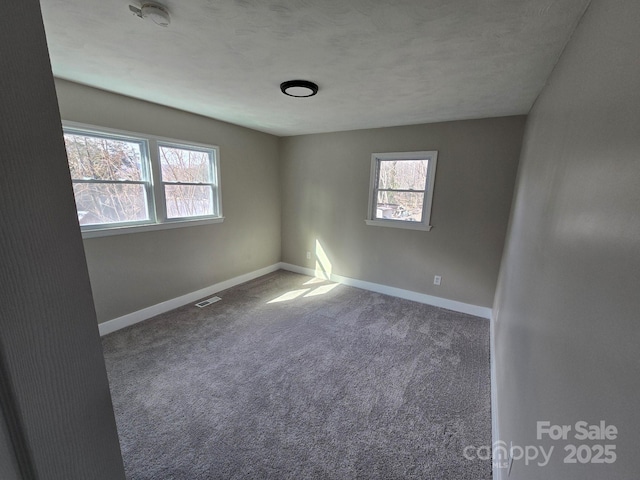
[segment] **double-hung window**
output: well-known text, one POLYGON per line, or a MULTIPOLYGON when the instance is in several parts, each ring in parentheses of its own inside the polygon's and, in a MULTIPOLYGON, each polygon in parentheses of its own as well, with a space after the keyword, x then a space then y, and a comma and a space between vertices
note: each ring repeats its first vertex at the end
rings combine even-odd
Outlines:
POLYGON ((79 223, 85 237, 98 236, 218 222, 223 221, 220 196, 219 175, 219 149, 214 146, 190 143, 146 135, 111 130, 64 122, 64 137, 76 203, 79 223))
POLYGON ((211 149, 193 147, 188 145, 181 145, 158 142, 158 147, 161 170, 165 211, 168 220, 211 216, 219 210, 218 202, 217 185, 214 176, 214 161, 215 151, 211 149))
POLYGON ((437 157, 437 151, 420 151, 416 152, 372 153, 370 190, 369 199, 369 210, 366 222, 369 225, 421 230, 431 230, 430 219, 434 188, 437 157))

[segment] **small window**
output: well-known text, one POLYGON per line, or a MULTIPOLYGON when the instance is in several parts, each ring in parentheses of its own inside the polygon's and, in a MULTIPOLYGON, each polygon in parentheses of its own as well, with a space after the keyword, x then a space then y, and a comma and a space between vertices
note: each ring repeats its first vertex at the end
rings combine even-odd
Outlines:
POLYGON ((90 237, 159 229, 223 221, 220 197, 218 147, 180 142, 148 135, 141 135, 64 122, 64 138, 77 208, 78 218, 84 237, 90 237))
POLYGON ((421 230, 431 230, 430 218, 437 158, 437 151, 422 151, 420 152, 376 153, 372 155, 369 206, 369 213, 366 221, 368 225, 392 227, 421 230))
POLYGON ((189 218, 214 215, 218 214, 216 176, 214 171, 215 161, 215 151, 211 149, 201 149, 180 145, 175 145, 159 143, 159 154, 167 219, 189 218))

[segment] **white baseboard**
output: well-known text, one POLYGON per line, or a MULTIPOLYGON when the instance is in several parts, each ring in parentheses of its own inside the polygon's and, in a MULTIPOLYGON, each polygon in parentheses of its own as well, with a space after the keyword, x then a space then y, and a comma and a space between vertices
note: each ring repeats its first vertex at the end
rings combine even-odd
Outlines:
MULTIPOLYGON (((490 372, 491 394, 491 407, 492 429, 492 452, 494 447, 500 439, 499 421, 498 414, 497 379, 497 370, 495 354, 495 319, 493 314, 490 320, 490 372)), ((493 480, 501 480, 503 469, 493 467, 493 480)))
POLYGON ((230 279, 190 293, 160 303, 105 322, 98 324, 101 337, 108 334, 166 312, 232 287, 246 282, 281 269, 280 264, 275 264, 270 266, 251 272, 230 279))
MULTIPOLYGON (((281 262, 216 284, 160 303, 125 315, 99 324, 99 330, 101 337, 108 334, 166 312, 240 284, 281 269, 314 277, 325 278, 325 274, 312 269, 281 262)), ((337 275, 331 273, 329 280, 338 283, 414 301, 468 314, 484 318, 491 318, 491 308, 482 307, 420 293, 337 275)))
POLYGON ((279 264, 281 269, 314 277, 325 278, 334 282, 367 290, 409 300, 476 316, 487 319, 491 318, 492 309, 487 307, 483 307, 416 292, 374 283, 333 274, 326 275, 324 272, 320 272, 313 269, 299 266, 283 262, 279 264))

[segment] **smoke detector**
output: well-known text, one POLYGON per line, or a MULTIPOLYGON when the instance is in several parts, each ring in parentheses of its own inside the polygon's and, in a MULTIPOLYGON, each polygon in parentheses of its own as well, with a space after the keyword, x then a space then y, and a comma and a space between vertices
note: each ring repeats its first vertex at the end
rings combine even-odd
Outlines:
POLYGON ((159 4, 153 3, 145 3, 139 8, 129 4, 130 11, 135 15, 141 18, 150 20, 159 26, 166 27, 170 24, 170 17, 169 13, 165 7, 159 4))

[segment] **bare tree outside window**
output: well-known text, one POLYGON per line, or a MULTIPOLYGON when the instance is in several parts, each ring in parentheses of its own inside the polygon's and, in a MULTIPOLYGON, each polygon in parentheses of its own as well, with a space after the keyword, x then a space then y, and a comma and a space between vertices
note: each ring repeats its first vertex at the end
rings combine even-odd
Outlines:
POLYGON ((68 122, 64 122, 63 127, 69 169, 72 179, 78 217, 84 236, 88 238, 128 233, 134 230, 144 231, 223 222, 219 177, 219 148, 213 145, 188 143, 171 139, 68 122))
POLYGON ((162 178, 164 185, 167 218, 180 218, 213 215, 215 211, 214 198, 214 188, 212 166, 212 151, 197 150, 168 145, 160 145, 159 150, 162 178))
POLYGON ((117 139, 73 133, 65 133, 64 137, 70 171, 72 177, 79 222, 84 225, 137 222, 148 220, 149 216, 146 186, 147 180, 142 158, 145 151, 144 142, 117 139))
POLYGON ((368 213, 364 223, 370 226, 376 226, 428 231, 432 229, 431 220, 431 212, 434 195, 435 178, 438 152, 434 150, 428 151, 372 153, 368 213))
POLYGON ((383 219, 391 219, 405 221, 421 222, 423 218, 423 210, 427 178, 429 160, 380 160, 378 165, 376 214, 374 218, 383 219))

